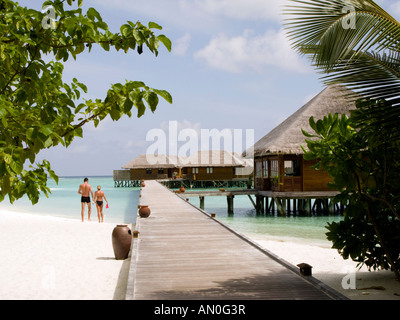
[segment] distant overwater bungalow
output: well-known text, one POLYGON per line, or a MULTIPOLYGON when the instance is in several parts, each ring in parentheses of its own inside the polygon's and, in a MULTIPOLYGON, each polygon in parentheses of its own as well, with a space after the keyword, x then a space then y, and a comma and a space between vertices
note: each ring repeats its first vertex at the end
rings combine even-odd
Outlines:
POLYGON ((114 183, 116 187, 131 186, 139 186, 141 180, 164 180, 163 183, 173 188, 182 186, 195 188, 200 187, 218 187, 247 186, 249 178, 253 171, 253 159, 244 159, 242 156, 235 153, 222 150, 204 150, 187 157, 183 156, 142 154, 122 166, 122 170, 114 170, 114 183))

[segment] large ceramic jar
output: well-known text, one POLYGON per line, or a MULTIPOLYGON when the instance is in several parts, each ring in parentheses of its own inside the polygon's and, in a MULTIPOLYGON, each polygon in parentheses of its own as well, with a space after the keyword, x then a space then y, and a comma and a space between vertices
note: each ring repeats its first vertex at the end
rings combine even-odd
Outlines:
POLYGON ((142 218, 146 218, 150 215, 151 211, 148 205, 140 205, 139 211, 138 212, 140 217, 142 218))
POLYGON ((132 233, 128 225, 118 225, 113 229, 112 236, 112 242, 114 253, 116 260, 123 260, 127 258, 128 258, 132 240, 132 233))

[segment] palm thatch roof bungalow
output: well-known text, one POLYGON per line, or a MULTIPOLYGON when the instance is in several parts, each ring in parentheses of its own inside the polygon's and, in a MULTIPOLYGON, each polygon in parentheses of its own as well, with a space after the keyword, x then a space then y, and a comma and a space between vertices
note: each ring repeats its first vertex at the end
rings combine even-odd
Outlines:
POLYGON ((306 147, 305 137, 301 130, 312 132, 308 119, 312 116, 317 120, 322 118, 330 113, 349 114, 351 109, 355 109, 355 101, 349 99, 349 95, 354 93, 354 92, 342 86, 336 85, 330 85, 322 91, 279 125, 254 144, 254 160, 255 188, 259 190, 267 190, 283 192, 298 191, 333 191, 326 185, 331 179, 325 171, 321 170, 318 171, 311 168, 315 161, 308 161, 302 158, 304 153, 301 146, 306 147))
POLYGON ((208 150, 206 151, 200 151, 190 156, 179 156, 142 154, 121 167, 125 170, 114 170, 114 181, 125 180, 135 181, 161 179, 180 178, 184 180, 195 181, 232 181, 236 179, 248 179, 249 175, 253 172, 253 163, 235 153, 222 150, 208 150))

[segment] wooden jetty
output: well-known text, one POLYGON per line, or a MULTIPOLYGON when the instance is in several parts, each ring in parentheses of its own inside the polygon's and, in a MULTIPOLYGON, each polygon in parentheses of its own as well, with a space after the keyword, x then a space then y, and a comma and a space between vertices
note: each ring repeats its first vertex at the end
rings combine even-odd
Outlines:
POLYGON ((147 218, 137 218, 136 229, 139 233, 138 238, 133 238, 126 299, 130 300, 181 299, 186 300, 215 299, 321 299, 345 299, 343 296, 311 276, 302 276, 297 268, 239 234, 183 199, 156 181, 145 181, 146 186, 141 191, 140 204, 150 205, 151 215, 147 218))
POLYGON ((270 213, 276 211, 282 215, 289 214, 293 212, 303 213, 309 215, 313 212, 318 213, 337 213, 343 211, 343 205, 333 203, 333 199, 339 192, 335 191, 291 192, 286 192, 266 191, 251 189, 247 189, 227 190, 222 189, 218 190, 207 190, 187 191, 180 194, 183 198, 194 197, 199 197, 200 203, 200 208, 204 210, 205 197, 210 196, 227 196, 227 209, 228 213, 233 214, 234 210, 234 196, 246 195, 248 196, 257 213, 270 213), (255 201, 250 197, 255 195, 255 201))

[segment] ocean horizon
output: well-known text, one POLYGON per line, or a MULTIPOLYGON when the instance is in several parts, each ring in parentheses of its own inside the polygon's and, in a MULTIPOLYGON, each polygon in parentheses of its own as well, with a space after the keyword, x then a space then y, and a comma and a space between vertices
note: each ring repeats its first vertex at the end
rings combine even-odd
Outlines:
MULTIPOLYGON (((335 215, 301 216, 294 215, 286 216, 257 214, 253 206, 247 196, 234 196, 234 213, 228 215, 226 197, 217 196, 213 197, 205 197, 205 211, 209 213, 215 213, 217 219, 239 232, 260 239, 295 242, 323 246, 330 246, 330 242, 325 237, 327 222, 340 221, 344 217, 335 215)), ((24 197, 10 204, 7 199, 0 203, 0 209, 63 218, 81 220, 81 205, 78 190, 79 186, 85 177, 81 176, 67 177, 60 176, 58 185, 51 179, 48 184, 51 191, 48 199, 44 194, 36 205, 32 205, 28 198, 24 197)), ((94 192, 99 184, 109 201, 109 209, 104 208, 104 222, 117 223, 136 223, 140 187, 116 188, 112 176, 87 176, 94 192)), ((96 208, 92 203, 91 221, 98 221, 96 208)), ((199 197, 190 197, 190 202, 196 206, 200 206, 199 197)), ((85 222, 88 216, 86 207, 85 212, 85 222)))

